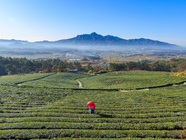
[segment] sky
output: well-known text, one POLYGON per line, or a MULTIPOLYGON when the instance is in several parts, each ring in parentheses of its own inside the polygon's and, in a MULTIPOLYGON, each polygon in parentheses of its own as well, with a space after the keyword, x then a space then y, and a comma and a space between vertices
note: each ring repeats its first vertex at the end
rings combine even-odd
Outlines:
POLYGON ((71 38, 83 34, 89 34, 93 32, 103 35, 110 35, 117 36, 124 39, 145 38, 162 41, 183 46, 186 47, 186 0, 0 0, 0 39, 14 39, 32 41, 30 42, 46 40, 52 41, 71 38))

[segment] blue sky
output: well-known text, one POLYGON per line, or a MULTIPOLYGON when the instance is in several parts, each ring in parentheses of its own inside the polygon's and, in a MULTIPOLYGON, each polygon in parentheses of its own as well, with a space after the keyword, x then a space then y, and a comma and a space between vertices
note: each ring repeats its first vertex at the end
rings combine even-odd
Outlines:
POLYGON ((140 37, 163 41, 179 45, 186 46, 186 0, 0 0, 0 39, 16 39, 32 41, 51 40, 51 41, 70 38, 80 34, 88 34, 92 32, 96 32, 102 35, 114 35, 125 39, 142 38, 140 37))

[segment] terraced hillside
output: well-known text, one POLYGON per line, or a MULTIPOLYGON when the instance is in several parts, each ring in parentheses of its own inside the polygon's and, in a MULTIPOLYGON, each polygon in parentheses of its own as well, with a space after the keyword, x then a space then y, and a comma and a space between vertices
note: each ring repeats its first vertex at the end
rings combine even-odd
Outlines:
POLYGON ((181 77, 171 76, 169 72, 158 72, 140 71, 123 71, 119 72, 112 72, 104 74, 98 75, 99 76, 94 76, 87 78, 82 78, 78 80, 82 82, 84 88, 93 89, 127 89, 146 88, 151 87, 162 86, 170 84, 179 83, 183 81, 186 81, 186 78, 181 77))
POLYGON ((3 85, 13 85, 21 83, 28 81, 37 80, 42 79, 51 75, 53 74, 50 73, 36 73, 32 74, 24 74, 14 75, 0 76, 0 84, 3 85))
POLYGON ((42 87, 59 88, 78 88, 78 82, 75 80, 77 79, 86 77, 87 78, 91 76, 86 74, 72 73, 63 72, 61 73, 54 74, 46 78, 45 78, 38 80, 25 82, 21 85, 30 86, 42 87))
POLYGON ((115 138, 120 139, 138 139, 142 138, 151 139, 175 139, 186 138, 186 85, 181 85, 174 87, 168 87, 151 89, 147 91, 133 91, 124 93, 117 91, 80 90, 64 89, 50 87, 44 88, 33 86, 10 86, 5 84, 0 86, 0 139, 43 139, 49 138, 70 139, 74 138, 83 139, 111 139, 115 138), (96 105, 95 114, 90 114, 86 104, 89 101, 94 101, 96 105))

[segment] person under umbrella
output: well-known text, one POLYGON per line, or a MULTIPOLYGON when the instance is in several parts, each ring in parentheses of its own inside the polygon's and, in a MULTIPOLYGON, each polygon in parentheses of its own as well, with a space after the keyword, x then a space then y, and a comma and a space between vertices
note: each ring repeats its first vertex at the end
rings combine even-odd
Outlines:
POLYGON ((95 108, 96 106, 94 102, 90 101, 87 103, 88 108, 89 106, 90 114, 94 113, 95 108))

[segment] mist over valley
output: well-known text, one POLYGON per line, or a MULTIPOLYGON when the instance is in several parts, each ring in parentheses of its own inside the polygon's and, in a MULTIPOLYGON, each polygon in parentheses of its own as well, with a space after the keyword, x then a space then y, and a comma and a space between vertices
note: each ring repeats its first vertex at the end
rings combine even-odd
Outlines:
POLYGON ((33 56, 33 59, 41 57, 52 58, 63 58, 67 57, 68 54, 73 54, 70 56, 74 57, 78 56, 81 57, 85 57, 91 55, 117 54, 119 53, 126 54, 131 54, 135 53, 140 54, 163 53, 181 53, 182 55, 186 52, 186 48, 177 45, 159 41, 158 40, 154 40, 142 38, 136 39, 127 39, 129 40, 124 39, 114 36, 111 35, 103 36, 94 32, 90 34, 86 34, 78 35, 77 36, 72 38, 54 41, 46 41, 48 40, 43 41, 31 42, 23 40, 13 40, 15 39, 10 40, 0 39, 0 55, 4 57, 11 57, 9 56, 18 57, 23 57, 32 58, 33 56))

